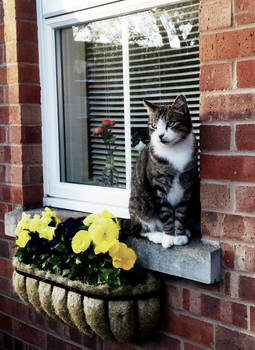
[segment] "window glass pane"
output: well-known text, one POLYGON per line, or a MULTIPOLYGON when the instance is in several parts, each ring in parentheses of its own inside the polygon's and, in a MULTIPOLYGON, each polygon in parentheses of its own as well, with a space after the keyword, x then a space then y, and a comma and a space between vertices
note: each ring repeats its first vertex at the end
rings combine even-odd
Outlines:
POLYGON ((142 102, 145 99, 157 103, 172 103, 178 94, 183 94, 186 96, 197 134, 199 130, 199 63, 198 40, 198 1, 189 1, 170 6, 165 8, 155 8, 151 10, 136 14, 128 17, 129 27, 129 45, 130 95, 131 121, 132 133, 133 137, 132 160, 133 165, 139 152, 134 148, 140 139, 143 138, 145 143, 148 138, 146 131, 148 116, 142 102))
POLYGON ((59 76, 60 85, 59 92, 63 91, 63 96, 59 96, 59 110, 61 149, 61 181, 103 186, 124 187, 126 182, 125 177, 124 120, 123 92, 122 55, 122 40, 121 25, 119 19, 112 19, 73 27, 61 30, 59 42, 59 55, 62 59, 61 65, 62 70, 59 76), (102 126, 102 122, 109 125, 104 127, 104 134, 100 133, 102 129, 92 132, 95 128, 102 126))
POLYGON ((125 156, 131 151, 133 166, 139 153, 135 146, 139 141, 148 142, 146 131, 148 117, 143 102, 144 98, 156 103, 172 103, 178 94, 184 94, 187 99, 197 134, 199 130, 199 64, 198 41, 198 16, 199 0, 191 0, 165 7, 156 8, 121 17, 79 25, 63 29, 58 32, 57 48, 59 92, 59 110, 61 181, 68 182, 126 188, 126 165, 125 156), (132 143, 125 151, 125 128, 124 103, 124 86, 130 86, 130 96, 126 96, 126 109, 130 107, 130 115, 132 143), (102 120, 106 124, 112 122, 111 130, 112 134, 106 134, 104 141, 98 128, 99 135, 93 134, 93 130, 102 124, 102 120), (123 61, 125 72, 125 82, 123 76, 123 61), (123 57, 123 53, 129 53, 127 57, 123 57))

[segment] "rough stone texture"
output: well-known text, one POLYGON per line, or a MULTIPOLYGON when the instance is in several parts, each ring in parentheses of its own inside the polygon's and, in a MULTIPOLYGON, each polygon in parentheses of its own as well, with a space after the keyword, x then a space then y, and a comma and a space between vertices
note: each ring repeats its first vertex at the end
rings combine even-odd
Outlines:
POLYGON ((152 270, 201 282, 208 284, 216 283, 221 280, 221 252, 219 246, 207 241, 199 241, 195 240, 186 246, 175 247, 168 249, 163 248, 161 245, 152 243, 144 238, 128 237, 128 245, 135 250, 139 261, 144 267, 152 270))

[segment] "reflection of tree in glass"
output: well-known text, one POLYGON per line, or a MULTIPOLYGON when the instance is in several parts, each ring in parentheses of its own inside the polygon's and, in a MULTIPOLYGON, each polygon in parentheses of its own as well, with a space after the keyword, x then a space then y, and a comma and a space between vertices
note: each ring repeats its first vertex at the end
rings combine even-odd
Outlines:
POLYGON ((120 45, 122 41, 121 28, 121 23, 119 18, 107 20, 90 23, 76 26, 73 26, 73 36, 75 41, 81 41, 90 43, 111 44, 116 45, 120 45))

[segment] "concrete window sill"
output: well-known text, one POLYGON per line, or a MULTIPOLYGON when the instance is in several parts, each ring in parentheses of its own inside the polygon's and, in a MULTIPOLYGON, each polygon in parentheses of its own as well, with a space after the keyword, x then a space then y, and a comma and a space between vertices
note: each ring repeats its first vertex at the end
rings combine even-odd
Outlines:
MULTIPOLYGON (((198 240, 191 241, 187 246, 175 247, 168 249, 163 248, 161 245, 155 244, 145 239, 130 236, 127 241, 128 245, 136 251, 139 263, 146 268, 152 270, 208 284, 212 284, 221 281, 221 252, 220 245, 212 241, 198 240)), ((5 214, 5 234, 8 236, 15 237, 15 229, 17 224, 21 218, 23 209, 18 208, 13 211, 5 214)), ((86 216, 86 213, 54 208, 58 217, 62 220, 64 220, 71 216, 74 217, 86 216)), ((26 213, 32 215, 41 213, 42 208, 27 210, 26 213)))

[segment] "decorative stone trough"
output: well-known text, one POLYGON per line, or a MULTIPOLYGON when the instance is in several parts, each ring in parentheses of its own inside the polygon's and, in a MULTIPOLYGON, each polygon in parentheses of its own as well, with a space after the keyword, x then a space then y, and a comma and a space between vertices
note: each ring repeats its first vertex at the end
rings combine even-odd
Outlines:
POLYGON ((14 258, 13 263, 15 269, 13 275, 13 283, 15 291, 23 302, 31 306, 37 311, 44 315, 67 324, 70 326, 75 327, 84 334, 91 336, 95 333, 103 339, 113 339, 123 343, 127 343, 132 342, 150 335, 152 331, 158 324, 160 316, 160 311, 161 283, 154 275, 148 272, 145 283, 134 286, 129 286, 123 287, 113 290, 106 285, 94 286, 83 283, 79 281, 72 281, 68 279, 42 270, 34 269, 27 265, 18 262, 17 258, 14 258))

